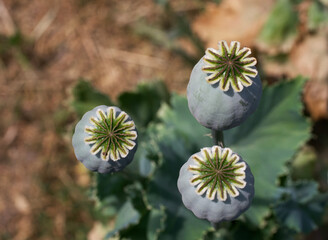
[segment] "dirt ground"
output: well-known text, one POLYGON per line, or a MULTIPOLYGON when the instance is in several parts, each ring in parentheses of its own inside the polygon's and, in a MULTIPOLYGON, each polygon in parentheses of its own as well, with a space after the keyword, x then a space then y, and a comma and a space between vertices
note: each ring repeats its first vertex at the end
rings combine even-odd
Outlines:
MULTIPOLYGON (((133 89, 140 82, 161 79, 165 81, 171 91, 185 93, 192 65, 188 64, 180 57, 159 44, 155 44, 134 31, 137 23, 145 21, 160 23, 165 27, 167 19, 163 18, 163 9, 152 0, 126 0, 122 1, 110 0, 0 0, 0 110, 1 114, 0 131, 0 239, 85 239, 93 226, 95 217, 92 201, 86 196, 90 182, 89 175, 77 162, 71 148, 71 133, 77 117, 69 106, 72 88, 79 78, 89 79, 94 86, 114 99, 124 91, 133 89)), ((213 41, 204 30, 206 23, 214 32, 215 26, 199 13, 202 6, 196 1, 179 0, 172 2, 174 11, 194 16, 193 27, 209 46, 213 41)), ((254 45, 257 29, 248 36, 233 34, 229 35, 254 45)), ((232 14, 236 14, 240 9, 239 1, 230 1, 234 4, 223 5, 232 14)), ((193 46, 185 42, 185 51, 198 56, 193 46)), ((256 11, 268 14, 273 0, 269 3, 256 11)), ((274 73, 278 66, 269 65, 268 71, 274 73)), ((285 74, 296 74, 283 70, 285 74)))
POLYGON ((95 87, 108 94, 113 100, 121 91, 132 90, 140 81, 150 81, 156 79, 165 79, 170 89, 183 93, 191 67, 184 64, 182 60, 131 32, 130 25, 141 18, 156 18, 157 7, 150 1, 82 1, 12 0, 0 1, 2 19, 1 35, 10 36, 20 31, 20 36, 16 36, 17 47, 13 47, 2 54, 0 62, 0 109, 2 117, 0 124, 0 157, 0 193, 0 239, 84 239, 93 224, 93 217, 91 212, 92 202, 88 200, 85 191, 89 184, 88 175, 79 168, 70 146, 70 133, 76 118, 69 107, 70 90, 80 77, 90 80, 95 87))

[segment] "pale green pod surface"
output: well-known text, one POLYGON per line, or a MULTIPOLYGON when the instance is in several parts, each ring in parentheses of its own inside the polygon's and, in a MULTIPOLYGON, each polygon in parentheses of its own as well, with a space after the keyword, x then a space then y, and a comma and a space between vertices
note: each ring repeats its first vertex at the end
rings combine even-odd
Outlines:
POLYGON ((188 85, 187 90, 188 105, 191 112, 199 123, 208 128, 215 130, 226 130, 238 126, 249 116, 255 111, 259 103, 262 93, 262 86, 260 78, 255 67, 256 59, 252 57, 248 57, 251 49, 247 48, 240 49, 240 44, 234 40, 229 47, 224 40, 219 43, 219 51, 211 48, 206 50, 206 54, 195 66, 192 71, 188 85))
POLYGON ((103 173, 109 173, 116 172, 121 170, 132 161, 137 148, 137 131, 134 123, 130 116, 119 108, 114 106, 109 107, 104 105, 101 105, 86 113, 78 123, 75 128, 75 131, 72 140, 75 155, 78 160, 83 163, 85 167, 92 171, 103 173))
POLYGON ((254 196, 254 178, 248 165, 239 155, 235 153, 229 148, 222 148, 219 146, 204 148, 199 152, 191 156, 185 164, 181 167, 177 184, 182 197, 183 204, 199 218, 208 220, 212 223, 216 224, 222 221, 229 221, 237 218, 248 209, 254 196))

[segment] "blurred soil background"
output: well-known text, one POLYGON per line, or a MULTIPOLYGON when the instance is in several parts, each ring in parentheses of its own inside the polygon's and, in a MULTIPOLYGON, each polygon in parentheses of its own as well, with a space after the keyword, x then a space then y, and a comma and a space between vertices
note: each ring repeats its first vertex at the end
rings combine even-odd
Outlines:
MULTIPOLYGON (((172 91, 184 94, 192 67, 203 54, 206 47, 216 47, 218 40, 238 40, 244 46, 250 47, 257 58, 261 76, 264 83, 269 84, 302 74, 310 79, 304 91, 305 112, 313 123, 313 136, 304 152, 307 159, 299 160, 298 164, 304 165, 319 182, 322 190, 327 190, 328 142, 328 6, 327 1, 311 0, 297 1, 279 0, 281 12, 273 0, 234 0, 216 1, 182 0, 169 1, 133 0, 0 0, 0 170, 0 239, 100 239, 102 231, 98 223, 99 217, 92 200, 88 198, 88 190, 92 182, 89 174, 75 158, 71 145, 71 136, 77 117, 70 105, 72 89, 80 77, 89 80, 91 84, 114 99, 122 92, 133 90, 138 83, 145 81, 163 80, 172 91)), ((311 239, 321 239, 320 230, 310 235, 311 239)))

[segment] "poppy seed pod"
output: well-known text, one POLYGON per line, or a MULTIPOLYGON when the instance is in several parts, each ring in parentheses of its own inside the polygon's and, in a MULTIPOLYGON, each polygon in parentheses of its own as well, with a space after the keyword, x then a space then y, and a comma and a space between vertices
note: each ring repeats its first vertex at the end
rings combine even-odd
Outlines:
POLYGON ((213 130, 226 130, 238 126, 249 116, 255 111, 259 103, 262 93, 262 87, 260 78, 255 67, 256 61, 255 57, 248 57, 251 53, 250 49, 245 47, 240 50, 240 43, 234 40, 229 47, 226 41, 220 41, 218 50, 211 48, 207 49, 205 55, 194 67, 191 74, 187 89, 187 96, 189 109, 198 122, 204 126, 213 130))
POLYGON ((101 105, 86 113, 78 123, 76 126, 72 141, 75 154, 77 159, 83 163, 85 167, 92 171, 95 171, 101 173, 109 173, 116 172, 121 170, 132 161, 137 148, 137 132, 135 124, 128 114, 117 107, 101 105))
POLYGON ((247 163, 237 154, 233 152, 230 148, 222 148, 219 146, 204 148, 199 152, 191 156, 185 164, 181 168, 177 184, 182 197, 183 204, 196 215, 199 219, 206 219, 212 223, 216 224, 222 221, 227 221, 235 219, 248 209, 254 196, 254 178, 247 163))

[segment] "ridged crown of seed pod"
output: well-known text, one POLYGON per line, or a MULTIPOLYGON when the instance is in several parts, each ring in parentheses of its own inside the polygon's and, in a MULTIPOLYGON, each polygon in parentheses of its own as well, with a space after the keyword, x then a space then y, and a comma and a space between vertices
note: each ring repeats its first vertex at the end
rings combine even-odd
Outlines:
POLYGON ((195 66, 192 71, 188 85, 187 90, 188 105, 191 112, 200 124, 208 128, 215 130, 225 130, 239 125, 250 115, 255 111, 259 103, 262 93, 262 88, 261 81, 255 66, 257 60, 253 57, 249 57, 251 50, 245 47, 241 49, 238 41, 232 41, 229 47, 226 41, 220 41, 218 45, 218 50, 211 48, 207 49, 205 55, 195 66))
POLYGON ((87 112, 77 124, 75 130, 72 140, 74 151, 77 159, 83 163, 85 167, 92 171, 95 171, 101 173, 109 173, 116 172, 121 170, 132 161, 137 148, 137 132, 135 124, 129 115, 117 107, 101 105, 96 107, 92 110, 87 112))
POLYGON ((178 182, 178 189, 182 196, 183 204, 199 218, 206 219, 212 223, 216 224, 222 221, 227 221, 235 219, 248 209, 252 201, 254 194, 254 178, 247 163, 237 154, 233 152, 230 148, 222 148, 219 146, 204 148, 199 152, 191 156, 185 164, 181 167, 178 182))

